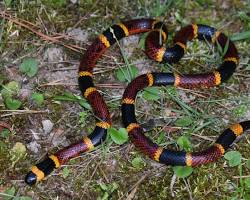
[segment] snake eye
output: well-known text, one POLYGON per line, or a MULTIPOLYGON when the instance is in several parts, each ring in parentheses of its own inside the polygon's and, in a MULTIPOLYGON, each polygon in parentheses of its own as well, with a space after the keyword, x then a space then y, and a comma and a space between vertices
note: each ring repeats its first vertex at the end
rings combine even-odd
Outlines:
POLYGON ((34 173, 30 171, 26 176, 25 178, 25 182, 30 186, 34 185, 37 181, 37 177, 35 173, 34 175, 34 173))

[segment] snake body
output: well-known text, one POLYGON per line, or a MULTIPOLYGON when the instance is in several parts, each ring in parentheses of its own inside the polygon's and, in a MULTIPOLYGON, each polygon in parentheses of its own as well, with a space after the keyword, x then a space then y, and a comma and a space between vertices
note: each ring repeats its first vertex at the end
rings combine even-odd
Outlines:
POLYGON ((148 86, 154 86, 173 85, 177 87, 186 87, 190 88, 203 87, 210 87, 218 85, 222 82, 227 80, 234 72, 239 61, 239 57, 235 45, 230 41, 226 35, 209 26, 193 24, 185 27, 178 31, 173 40, 173 46, 167 48, 159 43, 167 41, 167 28, 162 22, 152 19, 135 19, 116 24, 112 26, 97 37, 89 47, 85 53, 80 63, 78 75, 78 81, 80 90, 82 94, 88 101, 91 106, 96 117, 96 126, 94 130, 89 136, 85 136, 82 140, 63 149, 49 156, 41 162, 33 166, 25 178, 25 182, 29 185, 33 185, 44 178, 52 172, 70 159, 75 157, 82 153, 93 149, 104 141, 107 134, 107 130, 111 125, 111 118, 106 104, 102 96, 95 87, 93 81, 93 70, 98 59, 104 54, 105 50, 122 38, 139 33, 149 32, 145 42, 145 46, 146 54, 151 58, 159 62, 175 63, 179 61, 185 53, 187 41, 197 38, 200 40, 205 40, 213 44, 217 43, 222 49, 228 48, 223 57, 223 62, 218 69, 212 72, 204 74, 186 75, 167 73, 150 73, 141 75, 132 81, 125 90, 122 101, 122 119, 132 141, 144 154, 157 161, 170 165, 181 165, 194 166, 207 163, 212 162, 221 157, 238 136, 239 136, 246 130, 250 128, 250 120, 236 124, 225 130, 211 147, 204 151, 195 153, 180 151, 175 151, 164 149, 153 142, 145 136, 142 129, 136 120, 135 113, 135 100, 137 92, 148 86))

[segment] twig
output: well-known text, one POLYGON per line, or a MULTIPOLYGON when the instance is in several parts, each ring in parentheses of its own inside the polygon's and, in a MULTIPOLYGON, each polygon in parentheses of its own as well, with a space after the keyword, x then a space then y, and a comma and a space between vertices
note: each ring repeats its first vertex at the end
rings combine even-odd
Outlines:
POLYGON ((187 190, 188 191, 190 200, 193 200, 192 194, 189 182, 185 180, 185 177, 183 180, 186 186, 187 190))
POLYGON ((246 175, 244 176, 234 176, 231 178, 237 179, 246 178, 250 178, 250 175, 246 175))
POLYGON ((57 43, 65 47, 77 52, 80 52, 80 49, 84 49, 80 47, 75 45, 68 45, 63 43, 54 36, 53 37, 51 36, 46 35, 38 31, 31 27, 32 25, 34 27, 35 25, 27 21, 13 18, 9 15, 4 12, 0 12, 0 17, 1 17, 25 28, 31 31, 39 36, 44 40, 49 41, 53 43, 57 43), (31 26, 29 26, 30 24, 31 26))
MULTIPOLYGON (((64 83, 65 81, 65 79, 64 82, 59 82, 62 81, 64 80, 54 80, 56 81, 54 81, 47 83, 39 85, 39 87, 54 86, 62 85, 63 86, 78 86, 78 84, 70 83, 64 83)), ((116 83, 108 83, 104 84, 97 84, 95 85, 99 88, 109 88, 120 89, 124 89, 125 87, 125 85, 116 83)))
POLYGON ((33 114, 44 113, 48 113, 48 111, 44 111, 30 110, 0 110, 0 112, 12 112, 10 113, 1 115, 1 117, 5 117, 14 115, 29 114, 33 114))

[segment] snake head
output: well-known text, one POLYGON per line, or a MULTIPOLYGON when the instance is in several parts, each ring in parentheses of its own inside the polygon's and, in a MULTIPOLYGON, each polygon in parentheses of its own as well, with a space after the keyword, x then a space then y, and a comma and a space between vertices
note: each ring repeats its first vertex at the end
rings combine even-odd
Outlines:
POLYGON ((36 174, 35 174, 31 171, 26 175, 25 180, 25 182, 30 186, 34 185, 37 181, 37 177, 36 174))

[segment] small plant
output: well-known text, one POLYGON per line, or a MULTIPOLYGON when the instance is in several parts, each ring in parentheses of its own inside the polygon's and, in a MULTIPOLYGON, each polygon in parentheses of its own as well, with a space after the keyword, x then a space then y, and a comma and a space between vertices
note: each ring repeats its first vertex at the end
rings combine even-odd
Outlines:
POLYGON ((177 177, 181 178, 185 178, 191 175, 193 171, 193 168, 188 166, 174 166, 173 169, 174 172, 177 177))
POLYGON ((0 132, 0 137, 5 139, 9 137, 11 132, 9 132, 11 131, 5 128, 0 132))
POLYGON ((188 138, 189 137, 182 135, 184 136, 180 136, 177 141, 177 143, 182 151, 183 150, 190 152, 188 151, 191 151, 192 147, 191 143, 188 138))
POLYGON ((12 167, 21 159, 25 157, 26 155, 26 149, 25 145, 19 142, 16 142, 12 149, 11 148, 10 155, 10 159, 12 162, 12 167))
POLYGON ((76 102, 80 104, 80 106, 85 108, 89 110, 91 110, 91 106, 90 105, 87 101, 88 100, 84 99, 81 97, 77 95, 75 95, 69 92, 66 92, 62 95, 58 95, 54 97, 54 100, 57 101, 67 101, 76 102))
POLYGON ((136 77, 137 77, 138 73, 139 73, 138 68, 134 65, 129 65, 129 66, 125 68, 121 68, 117 70, 115 74, 117 79, 121 82, 125 82, 127 81, 129 82, 136 77))
POLYGON ((37 59, 33 58, 25 58, 21 64, 20 67, 20 71, 27 75, 27 76, 32 77, 36 75, 38 70, 38 63, 37 59))
POLYGON ((32 93, 31 98, 38 106, 41 106, 43 104, 44 100, 44 95, 40 93, 34 93, 36 92, 32 93))
POLYGON ((236 151, 230 151, 226 153, 225 153, 224 157, 228 162, 230 167, 234 167, 239 165, 241 164, 241 160, 242 156, 241 156, 240 152, 236 151))
POLYGON ((113 142, 119 145, 123 144, 128 141, 128 134, 125 128, 121 128, 118 130, 112 127, 113 128, 109 128, 108 131, 108 133, 110 136, 113 142))
POLYGON ((190 126, 193 122, 192 118, 188 116, 187 116, 180 118, 175 121, 175 125, 181 127, 185 127, 190 126))
POLYGON ((146 166, 146 164, 143 159, 139 156, 134 158, 133 159, 131 162, 132 166, 137 169, 141 169, 146 166))
POLYGON ((4 100, 5 105, 8 109, 15 110, 21 107, 22 103, 22 102, 17 99, 15 99, 15 96, 19 94, 20 88, 18 83, 14 81, 12 81, 5 85, 3 85, 3 90, 2 88, 1 94, 4 100))
POLYGON ((117 183, 113 182, 115 183, 107 184, 103 183, 99 183, 99 187, 100 187, 103 193, 103 194, 100 198, 100 196, 96 199, 99 200, 106 200, 110 199, 111 196, 113 192, 117 190, 118 188, 118 187, 117 183))
POLYGON ((68 177, 70 173, 70 171, 68 167, 66 167, 68 166, 64 167, 62 171, 62 175, 64 179, 68 177))
POLYGON ((16 191, 15 187, 9 187, 11 188, 7 188, 2 194, 0 191, 0 195, 1 199, 6 200, 32 200, 32 198, 27 196, 15 196, 16 191))
POLYGON ((83 128, 86 124, 86 119, 88 115, 87 112, 80 112, 79 115, 79 123, 81 128, 83 128))
POLYGON ((238 106, 237 105, 234 109, 233 107, 233 114, 237 117, 242 117, 248 110, 248 106, 243 104, 238 106))
POLYGON ((160 99, 160 92, 159 88, 155 87, 148 87, 150 88, 145 88, 142 94, 144 99, 149 100, 155 101, 159 99, 160 99))

